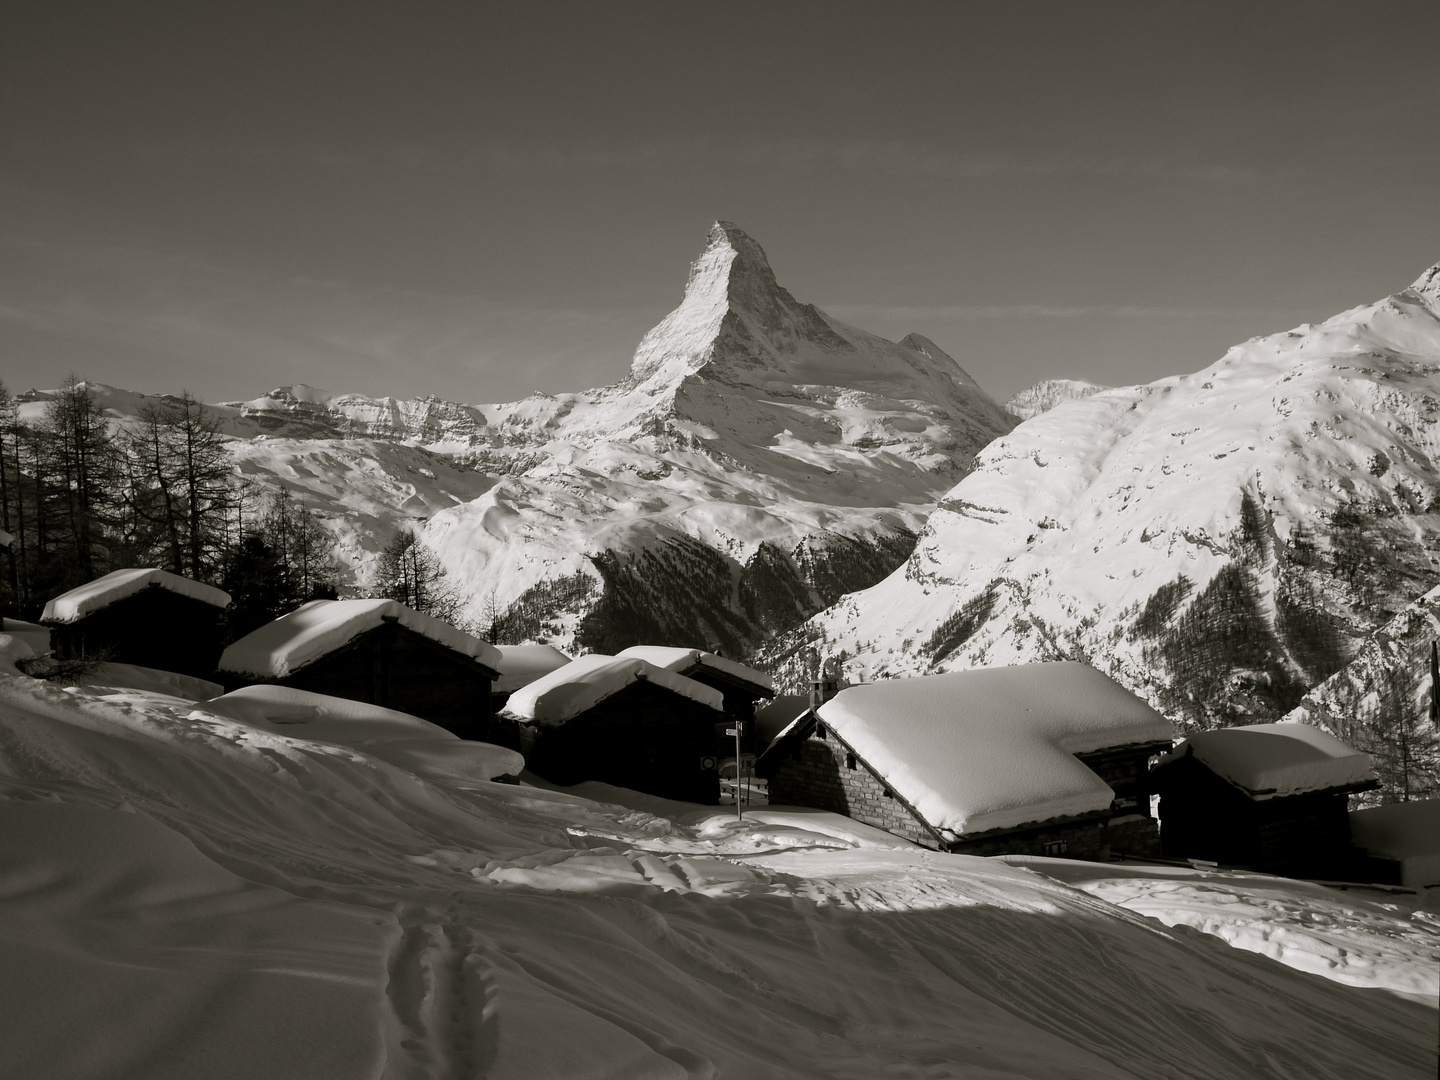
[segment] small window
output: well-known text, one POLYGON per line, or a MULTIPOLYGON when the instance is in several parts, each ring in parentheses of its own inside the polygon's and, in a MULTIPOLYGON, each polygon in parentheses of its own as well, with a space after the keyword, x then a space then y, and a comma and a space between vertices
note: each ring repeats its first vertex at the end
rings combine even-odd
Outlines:
POLYGON ((1063 840, 1044 842, 1044 851, 1046 856, 1060 856, 1065 854, 1068 849, 1068 843, 1063 840))
POLYGON ((846 753, 846 766, 848 770, 855 771, 857 768, 856 756, 852 753, 846 753))
POLYGON ((815 733, 817 737, 823 740, 827 737, 826 729, 824 724, 816 724, 815 733))
POLYGON ((888 788, 889 787, 885 788, 883 793, 885 798, 890 799, 894 798, 893 792, 888 788))

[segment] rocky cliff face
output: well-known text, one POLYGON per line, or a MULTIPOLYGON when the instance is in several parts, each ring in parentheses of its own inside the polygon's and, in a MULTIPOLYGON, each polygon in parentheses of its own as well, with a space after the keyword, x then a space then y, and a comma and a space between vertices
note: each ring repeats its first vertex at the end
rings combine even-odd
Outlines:
POLYGON ((1440 267, 1392 297, 1295 330, 1246 342, 1200 373, 1067 401, 1029 420, 982 451, 972 472, 944 497, 905 565, 881 583, 832 607, 771 652, 796 664, 820 651, 857 656, 879 675, 1071 657, 1092 662, 1184 724, 1197 727, 1277 718, 1297 705, 1305 692, 1353 659, 1362 639, 1440 579, 1440 267))
POLYGON ((1043 381, 1015 395, 1005 403, 1005 409, 1021 420, 1028 420, 1045 412, 1066 401, 1083 399, 1108 388, 1081 380, 1052 379, 1043 381))

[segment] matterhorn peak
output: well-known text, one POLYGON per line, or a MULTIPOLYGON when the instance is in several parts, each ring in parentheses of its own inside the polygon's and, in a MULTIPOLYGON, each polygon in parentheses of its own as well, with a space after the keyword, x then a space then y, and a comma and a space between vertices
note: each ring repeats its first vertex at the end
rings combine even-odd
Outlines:
POLYGON ((899 345, 838 322, 813 305, 800 302, 777 281, 762 247, 736 225, 721 219, 710 228, 705 249, 692 265, 682 303, 642 339, 633 359, 630 385, 642 388, 647 396, 668 393, 691 375, 731 386, 816 385, 899 393, 902 398, 934 396, 930 389, 916 394, 914 383, 941 379, 946 396, 960 385, 968 395, 980 389, 935 343, 915 334, 899 345))
POLYGON ((736 225, 724 220, 715 222, 709 232, 705 249, 691 265, 683 302, 641 340, 632 363, 632 377, 643 382, 658 376, 666 383, 695 372, 715 359, 716 343, 730 324, 748 316, 763 324, 775 323, 781 309, 800 307, 789 293, 778 285, 763 248, 736 225))

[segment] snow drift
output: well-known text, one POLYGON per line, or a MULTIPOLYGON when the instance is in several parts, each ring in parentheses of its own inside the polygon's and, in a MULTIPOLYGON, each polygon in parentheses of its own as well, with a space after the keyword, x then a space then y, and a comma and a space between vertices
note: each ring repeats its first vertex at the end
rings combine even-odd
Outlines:
MULTIPOLYGON (((1437 923, 1425 914, 1346 894, 1351 921, 1326 924, 1347 952, 1332 970, 1361 988, 1287 967, 1305 948, 1272 948, 1287 964, 1178 931, 1002 861, 929 853, 835 816, 776 807, 742 821, 601 786, 584 789, 605 801, 533 787, 423 774, 371 751, 402 744, 419 722, 379 716, 364 705, 347 730, 313 702, 240 694, 247 711, 143 692, 0 678, 0 986, 5 1000, 3 1058, 7 1072, 69 1079, 952 1075, 1352 1079, 1433 1073, 1437 923)), ((1250 905, 1255 933, 1283 916, 1274 906, 1250 905)), ((1335 911, 1293 889, 1280 908, 1335 911)), ((1254 885, 1228 878, 1226 896, 1255 896, 1254 885)))

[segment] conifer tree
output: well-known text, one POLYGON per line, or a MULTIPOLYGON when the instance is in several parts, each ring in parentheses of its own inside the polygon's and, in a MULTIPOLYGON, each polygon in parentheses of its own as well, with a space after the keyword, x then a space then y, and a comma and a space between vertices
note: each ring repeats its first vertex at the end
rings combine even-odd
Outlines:
POLYGON ((329 534, 305 504, 303 497, 295 497, 284 487, 269 498, 264 515, 260 521, 260 533, 277 558, 284 593, 295 605, 313 598, 334 598, 337 568, 330 552, 333 542, 329 534))
POLYGON ((1428 673, 1422 684, 1429 694, 1418 693, 1417 676, 1400 664, 1386 670, 1378 689, 1380 709, 1371 723, 1356 731, 1352 744, 1371 756, 1381 788, 1377 795, 1382 803, 1405 802, 1440 797, 1440 732, 1430 714, 1428 697, 1435 692, 1428 673))
POLYGON ((18 612, 21 601, 19 562, 23 548, 23 528, 19 525, 18 486, 18 469, 12 475, 10 463, 15 454, 19 427, 17 406, 4 383, 0 379, 0 528, 11 537, 4 549, 5 571, 3 582, 3 597, 0 607, 8 611, 18 612))
POLYGON ((245 536, 227 555, 221 586, 231 597, 232 603, 226 614, 226 638, 232 641, 283 615, 295 606, 288 594, 283 568, 274 551, 257 531, 245 536))
POLYGON ((372 584, 372 592, 375 596, 395 600, 417 611, 457 624, 460 606, 443 567, 433 553, 423 545, 412 528, 401 529, 382 552, 372 584))
POLYGON ((42 455, 37 463, 38 523, 45 531, 39 550, 42 556, 48 555, 47 587, 69 587, 88 581, 110 569, 109 533, 118 520, 121 469, 110 426, 89 387, 71 375, 57 396, 47 403, 39 446, 42 455), (45 539, 53 546, 47 553, 45 539))

